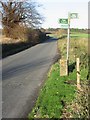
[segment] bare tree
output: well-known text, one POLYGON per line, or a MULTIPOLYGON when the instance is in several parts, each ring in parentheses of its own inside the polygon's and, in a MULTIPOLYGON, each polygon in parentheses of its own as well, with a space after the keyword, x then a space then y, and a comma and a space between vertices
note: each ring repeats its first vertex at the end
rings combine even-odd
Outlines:
POLYGON ((26 1, 28 2, 17 2, 14 0, 9 0, 2 2, 4 1, 0 0, 1 6, 0 12, 2 13, 2 24, 4 29, 7 36, 9 35, 9 37, 11 33, 9 32, 13 31, 11 30, 15 28, 15 26, 25 25, 32 28, 33 27, 39 27, 39 26, 42 22, 43 19, 36 9, 36 3, 31 1, 31 0, 28 1, 30 2, 26 1))
POLYGON ((29 26, 33 27, 37 27, 42 23, 43 19, 43 18, 37 11, 36 7, 36 3, 34 2, 28 3, 30 2, 25 2, 23 8, 24 6, 24 18, 25 16, 24 22, 29 26))

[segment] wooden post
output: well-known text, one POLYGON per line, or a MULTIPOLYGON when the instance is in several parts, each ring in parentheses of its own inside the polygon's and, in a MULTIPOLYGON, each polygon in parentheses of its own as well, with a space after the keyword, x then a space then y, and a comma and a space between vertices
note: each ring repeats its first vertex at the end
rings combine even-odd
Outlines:
POLYGON ((77 72, 77 88, 80 89, 80 59, 78 57, 76 60, 77 66, 76 64, 77 72))
POLYGON ((67 76, 68 74, 68 67, 67 60, 65 59, 60 59, 60 76, 67 76))

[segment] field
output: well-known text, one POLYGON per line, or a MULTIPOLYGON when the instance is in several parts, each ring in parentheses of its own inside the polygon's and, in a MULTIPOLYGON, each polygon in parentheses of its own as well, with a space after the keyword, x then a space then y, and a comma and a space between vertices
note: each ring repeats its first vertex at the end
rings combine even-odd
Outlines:
MULTIPOLYGON (((35 106, 31 113, 29 115, 29 119, 36 118, 85 118, 83 119, 88 118, 89 114, 88 109, 88 80, 87 82, 88 70, 88 34, 81 33, 77 33, 73 32, 74 33, 71 33, 69 57, 69 76, 65 76, 61 77, 60 74, 60 68, 59 61, 52 66, 50 71, 49 71, 47 80, 46 80, 45 84, 41 90, 37 101, 35 106), (76 58, 79 57, 81 62, 80 65, 80 73, 81 87, 82 91, 78 90, 77 91, 76 82, 76 58)), ((58 41, 58 48, 60 52, 62 58, 66 59, 66 45, 67 41, 66 34, 59 35, 61 34, 58 32, 55 33, 50 35, 50 36, 59 38, 58 41)))

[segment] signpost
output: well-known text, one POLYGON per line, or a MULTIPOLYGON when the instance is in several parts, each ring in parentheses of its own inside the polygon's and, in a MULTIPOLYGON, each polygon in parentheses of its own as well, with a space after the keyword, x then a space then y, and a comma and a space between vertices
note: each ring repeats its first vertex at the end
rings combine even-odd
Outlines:
POLYGON ((73 19, 77 19, 78 17, 78 13, 68 13, 68 31, 67 44, 67 61, 69 61, 69 52, 70 40, 70 20, 73 19))
MULTIPOLYGON (((67 67, 68 69, 69 57, 69 53, 70 39, 70 20, 73 19, 77 19, 78 17, 78 13, 68 13, 68 19, 65 18, 59 19, 59 23, 60 23, 62 28, 68 29, 67 42, 67 60, 66 58, 67 62, 66 63, 68 64, 65 64, 66 68, 65 70, 67 70, 67 72, 66 72, 62 75, 68 75, 65 73, 68 73, 68 71, 67 67)), ((60 64, 62 63, 61 61, 60 64)), ((63 70, 62 68, 61 70, 63 70)), ((64 61, 64 63, 65 63, 65 62, 64 61)), ((62 66, 62 65, 61 64, 61 66, 62 66)), ((62 73, 62 72, 61 71, 61 73, 62 73)))
POLYGON ((67 43, 67 63, 69 59, 69 48, 70 44, 69 46, 70 42, 70 13, 68 13, 68 30, 67 43))

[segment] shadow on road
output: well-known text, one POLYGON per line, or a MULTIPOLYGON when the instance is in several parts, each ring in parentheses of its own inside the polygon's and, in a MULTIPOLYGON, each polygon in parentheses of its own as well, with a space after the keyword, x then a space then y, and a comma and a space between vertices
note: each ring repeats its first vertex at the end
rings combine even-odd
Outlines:
POLYGON ((50 37, 48 37, 50 38, 42 43, 45 43, 54 42, 58 40, 58 38, 50 37))
POLYGON ((41 42, 35 43, 25 42, 27 43, 22 42, 18 43, 4 44, 0 45, 1 47, 2 45, 2 58, 5 58, 6 57, 17 53, 29 48, 38 44, 43 44, 41 43, 45 44, 44 43, 54 42, 58 40, 59 39, 47 36, 46 39, 47 40, 42 40, 41 42))
POLYGON ((54 42, 60 40, 58 39, 63 39, 67 37, 67 35, 62 35, 62 36, 57 38, 53 37, 48 37, 50 38, 46 41, 42 43, 45 43, 54 42))
POLYGON ((29 48, 32 46, 36 45, 37 44, 33 44, 26 42, 28 43, 20 42, 18 43, 4 44, 2 44, 2 58, 5 58, 6 57, 17 53, 29 48))

